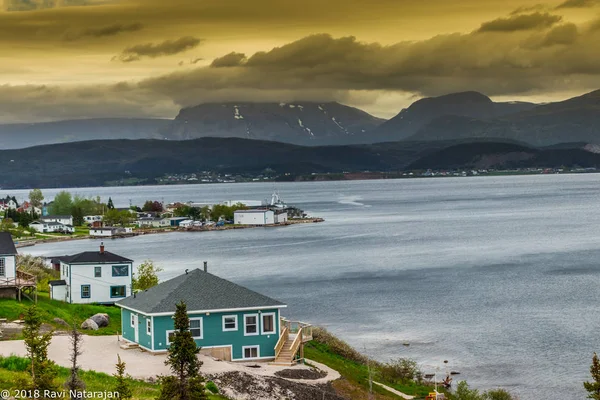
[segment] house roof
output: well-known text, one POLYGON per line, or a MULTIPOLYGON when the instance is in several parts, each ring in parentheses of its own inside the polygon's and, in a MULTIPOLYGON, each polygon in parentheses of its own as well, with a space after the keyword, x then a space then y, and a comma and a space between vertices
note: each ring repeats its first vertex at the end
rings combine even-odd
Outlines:
POLYGON ((17 255, 17 251, 13 241, 12 236, 9 232, 0 232, 0 254, 5 255, 17 255))
POLYGON ((46 216, 42 216, 41 218, 42 220, 47 219, 69 219, 73 217, 70 215, 48 215, 46 216))
POLYGON ((101 253, 98 251, 88 251, 69 256, 60 257, 61 261, 68 264, 89 263, 110 263, 127 262, 129 263, 134 261, 129 259, 115 254, 107 251, 101 253))
POLYGON ((62 286, 66 285, 66 281, 64 280, 52 280, 47 282, 51 286, 62 286))
POLYGON ((202 311, 276 307, 286 306, 283 303, 268 297, 199 269, 195 269, 185 274, 176 277, 142 292, 138 292, 135 296, 131 296, 117 302, 116 305, 136 310, 147 314, 166 313, 175 313, 176 304, 182 301, 186 303, 188 312, 195 311, 202 311))

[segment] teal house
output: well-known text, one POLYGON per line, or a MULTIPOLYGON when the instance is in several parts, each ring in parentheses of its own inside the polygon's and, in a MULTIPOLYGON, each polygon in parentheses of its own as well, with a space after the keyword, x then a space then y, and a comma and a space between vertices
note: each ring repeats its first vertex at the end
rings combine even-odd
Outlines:
POLYGON ((173 318, 177 303, 185 301, 190 319, 190 330, 198 346, 202 347, 202 352, 226 361, 263 360, 274 360, 283 357, 286 362, 291 362, 298 352, 302 342, 302 336, 295 340, 298 335, 290 334, 285 321, 282 326, 280 312, 286 305, 278 301, 206 272, 206 264, 204 270, 196 269, 161 283, 156 286, 123 299, 115 304, 121 308, 122 324, 122 338, 132 346, 138 346, 150 352, 164 352, 168 350, 174 327, 173 318))

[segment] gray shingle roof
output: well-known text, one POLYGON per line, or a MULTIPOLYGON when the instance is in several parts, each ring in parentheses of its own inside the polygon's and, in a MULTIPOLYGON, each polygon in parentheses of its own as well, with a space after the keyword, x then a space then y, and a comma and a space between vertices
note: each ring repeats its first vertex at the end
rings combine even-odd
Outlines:
POLYGON ((3 255, 16 255, 17 251, 12 238, 11 234, 8 232, 0 232, 0 254, 3 255))
POLYGON ((134 309, 149 314, 175 312, 177 302, 184 301, 188 311, 205 311, 231 309, 272 307, 285 306, 283 303, 206 272, 200 269, 195 269, 186 274, 173 278, 145 291, 116 302, 117 305, 134 309))
POLYGON ((124 262, 128 263, 132 262, 132 260, 115 254, 107 251, 101 253, 98 251, 88 251, 69 256, 60 257, 61 261, 68 264, 85 263, 115 263, 124 262))

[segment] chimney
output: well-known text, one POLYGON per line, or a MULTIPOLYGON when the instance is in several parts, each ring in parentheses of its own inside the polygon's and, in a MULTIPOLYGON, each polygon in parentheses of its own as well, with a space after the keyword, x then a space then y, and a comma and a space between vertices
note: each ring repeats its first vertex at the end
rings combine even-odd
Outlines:
POLYGON ((104 244, 105 243, 101 242, 100 247, 100 254, 104 254, 104 248, 105 250, 104 244))
POLYGON ((206 261, 204 261, 204 272, 207 272, 208 266, 208 262, 206 261))

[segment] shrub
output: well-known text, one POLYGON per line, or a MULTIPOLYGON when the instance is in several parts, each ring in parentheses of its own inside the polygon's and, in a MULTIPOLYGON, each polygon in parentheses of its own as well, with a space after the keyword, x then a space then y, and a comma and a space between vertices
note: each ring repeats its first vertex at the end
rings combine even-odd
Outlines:
POLYGON ((325 329, 316 327, 313 330, 313 340, 328 346, 333 353, 352 361, 363 364, 367 364, 371 361, 368 357, 360 353, 344 341, 336 337, 325 329))
POLYGON ((27 371, 30 369, 31 363, 29 359, 16 356, 12 355, 7 357, 0 357, 0 368, 15 372, 27 371))
POLYGON ((487 400, 515 400, 515 398, 507 391, 503 389, 493 389, 495 390, 490 390, 485 393, 484 398, 487 400))
POLYGON ((421 374, 415 360, 401 358, 384 364, 380 367, 379 372, 382 380, 394 383, 406 383, 414 380, 421 374))
POLYGON ((205 385, 206 389, 207 389, 214 394, 218 394, 219 392, 219 390, 215 383, 212 381, 208 381, 205 385))

